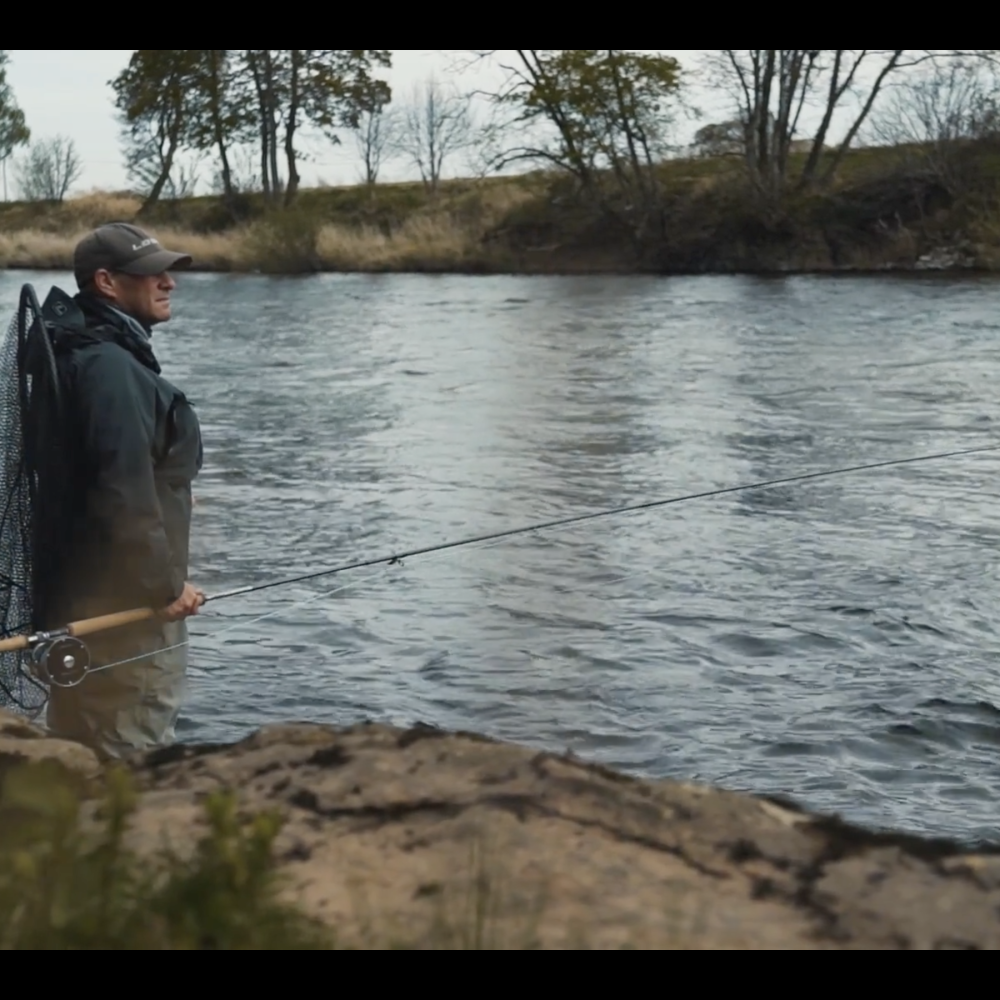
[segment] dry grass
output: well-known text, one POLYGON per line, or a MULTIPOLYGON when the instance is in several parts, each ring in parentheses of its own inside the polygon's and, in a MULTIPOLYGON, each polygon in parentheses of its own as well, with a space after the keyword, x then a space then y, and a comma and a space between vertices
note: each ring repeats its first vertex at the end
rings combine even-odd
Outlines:
POLYGON ((356 229, 335 225, 323 226, 317 234, 316 250, 321 265, 331 270, 385 270, 458 266, 468 261, 476 249, 476 234, 448 217, 417 217, 404 223, 396 232, 386 235, 371 227, 356 229))
MULTIPOLYGON (((166 244, 191 253, 199 270, 278 273, 341 271, 574 272, 645 269, 660 272, 720 272, 906 268, 928 251, 964 244, 981 267, 1000 269, 1000 154, 977 152, 978 188, 928 214, 921 205, 934 193, 930 183, 915 191, 909 174, 899 166, 900 150, 861 150, 845 159, 835 191, 798 194, 764 212, 735 160, 673 160, 660 167, 666 234, 638 251, 621 226, 582 197, 568 180, 552 174, 443 182, 436 196, 415 183, 302 190, 293 210, 276 210, 259 194, 246 195, 237 207, 212 196, 159 203, 143 224, 166 244)), ((136 219, 140 201, 128 194, 93 192, 58 205, 31 203, 0 204, 0 267, 69 268, 74 244, 85 231, 104 221, 136 219)))
POLYGON ((15 268, 59 269, 71 267, 74 245, 84 233, 60 234, 46 232, 40 229, 29 229, 10 233, 0 232, 0 267, 15 268))
POLYGON ((164 246, 175 248, 191 255, 195 259, 197 269, 223 271, 242 270, 245 263, 245 255, 244 251, 245 233, 241 229, 226 233, 195 233, 163 227, 146 227, 164 246))
MULTIPOLYGON (((71 269, 75 244, 91 229, 85 226, 70 232, 54 233, 38 228, 9 232, 0 231, 0 268, 47 269, 71 269)), ((199 269, 212 270, 238 270, 246 257, 243 251, 244 234, 240 232, 225 234, 201 234, 149 227, 149 231, 160 239, 165 245, 182 249, 195 257, 199 269)))
POLYGON ((63 225, 67 223, 81 230, 87 230, 108 222, 130 222, 134 220, 141 206, 141 200, 129 194, 94 191, 86 194, 66 200, 60 207, 60 218, 63 225))
MULTIPOLYGON (((508 214, 537 196, 530 185, 492 186, 431 201, 394 225, 329 223, 307 211, 278 212, 224 232, 202 233, 171 226, 144 225, 165 245, 186 251, 194 257, 198 270, 288 272, 325 270, 342 271, 437 270, 472 267, 484 259, 483 237, 508 214)), ((129 221, 135 218, 140 202, 132 197, 97 192, 68 201, 29 227, 0 232, 0 267, 52 269, 70 269, 74 245, 90 229, 106 221, 129 221), (52 229, 57 214, 59 231, 52 229)))
POLYGON ((323 225, 316 234, 315 253, 320 267, 330 270, 363 270, 367 271, 464 269, 485 262, 489 252, 483 246, 484 237, 507 216, 537 196, 529 187, 512 186, 491 188, 426 209, 411 216, 387 233, 373 226, 350 227, 337 224, 323 225))
MULTIPOLYGON (((350 271, 420 270, 465 266, 480 254, 481 231, 447 216, 417 216, 387 235, 372 226, 354 227, 330 224, 298 234, 288 234, 286 226, 277 232, 266 222, 220 234, 202 234, 149 226, 149 230, 166 246, 192 254, 198 270, 219 271, 284 271, 313 270, 350 271)), ((84 228, 70 234, 53 234, 37 228, 10 233, 0 232, 0 267, 34 269, 71 269, 74 244, 88 231, 84 228)))

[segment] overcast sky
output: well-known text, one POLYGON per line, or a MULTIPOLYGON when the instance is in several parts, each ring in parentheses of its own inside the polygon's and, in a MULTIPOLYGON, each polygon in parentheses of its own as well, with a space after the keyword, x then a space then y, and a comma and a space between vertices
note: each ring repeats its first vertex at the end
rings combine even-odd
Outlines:
MULTIPOLYGON (((126 66, 133 50, 9 50, 8 78, 35 138, 59 134, 74 138, 85 171, 75 190, 116 189, 128 186, 122 160, 109 82, 126 66)), ((454 76, 454 62, 463 50, 393 50, 393 69, 386 75, 398 97, 432 72, 441 79, 454 78, 463 90, 478 87, 496 78, 497 68, 482 67, 454 76)), ((309 142, 308 151, 316 160, 300 167, 305 183, 354 183, 358 178, 359 163, 350 141, 338 148, 326 142, 309 142)), ((387 181, 412 176, 412 171, 403 163, 388 166, 383 176, 387 181)), ((697 50, 669 50, 687 65, 692 64, 697 50)), ((455 163, 456 172, 462 172, 460 163, 455 163)))

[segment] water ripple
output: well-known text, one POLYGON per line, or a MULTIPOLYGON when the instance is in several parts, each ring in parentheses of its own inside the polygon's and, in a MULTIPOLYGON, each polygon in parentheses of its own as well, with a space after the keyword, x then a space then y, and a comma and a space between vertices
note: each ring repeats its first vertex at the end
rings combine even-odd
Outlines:
MULTIPOLYGON (((998 839, 1000 780, 1000 511, 997 457, 982 455, 704 500, 414 559, 398 566, 240 598, 197 620, 190 702, 181 727, 183 739, 231 739, 276 720, 431 722, 581 754, 639 774, 703 780, 794 799, 868 824, 976 839, 998 839), (295 603, 337 589, 307 607, 295 603)), ((174 322, 155 337, 165 370, 195 401, 204 425, 207 467, 199 483, 192 556, 194 576, 211 591, 264 581, 294 572, 628 503, 993 441, 1000 285, 992 279, 728 278, 323 276, 307 279, 194 275, 184 278, 174 322)), ((5 273, 0 292, 10 306, 26 278, 45 292, 53 276, 5 273)))

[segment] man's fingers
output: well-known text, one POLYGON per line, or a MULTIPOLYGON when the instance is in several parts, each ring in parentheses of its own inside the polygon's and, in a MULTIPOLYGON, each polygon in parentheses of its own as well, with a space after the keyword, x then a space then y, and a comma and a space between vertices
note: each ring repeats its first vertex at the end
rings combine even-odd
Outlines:
POLYGON ((160 612, 160 617, 169 622, 175 622, 198 613, 199 609, 206 600, 205 592, 188 583, 181 596, 170 605, 160 612))

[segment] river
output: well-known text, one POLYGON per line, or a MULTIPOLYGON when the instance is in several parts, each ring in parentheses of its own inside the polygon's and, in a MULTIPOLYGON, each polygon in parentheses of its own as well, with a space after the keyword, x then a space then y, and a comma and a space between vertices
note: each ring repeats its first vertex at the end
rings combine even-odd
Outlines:
MULTIPOLYGON (((987 454, 904 466, 701 500, 429 555, 210 605, 193 626, 191 698, 179 732, 186 741, 232 740, 274 721, 431 723, 580 755, 639 775, 682 778, 780 796, 869 825, 978 840, 1000 840, 1000 456, 987 454)), ((515 526, 621 505, 863 463, 994 443, 1000 375, 1000 283, 990 278, 920 277, 501 277, 332 275, 303 278, 187 275, 176 295, 175 319, 154 336, 165 374, 188 392, 202 420, 207 462, 198 484, 191 574, 209 593, 515 526)), ((0 301, 12 310, 21 282, 72 287, 66 274, 0 272, 0 301)))

